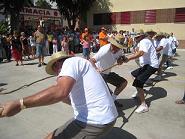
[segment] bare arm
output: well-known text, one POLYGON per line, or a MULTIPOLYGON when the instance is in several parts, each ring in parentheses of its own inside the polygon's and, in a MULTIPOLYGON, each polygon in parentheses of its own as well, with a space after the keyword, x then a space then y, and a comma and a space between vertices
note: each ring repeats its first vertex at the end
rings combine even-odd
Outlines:
POLYGON ((128 59, 128 61, 139 58, 140 57, 145 54, 144 53, 143 51, 139 51, 135 53, 134 54, 127 57, 128 59))
POLYGON ((159 46, 161 47, 156 48, 156 52, 158 52, 162 50, 163 48, 163 46, 159 46))
POLYGON ((35 94, 35 95, 24 98, 24 105, 27 107, 34 107, 48 105, 56 103, 63 100, 63 99, 67 98, 75 82, 75 80, 73 78, 64 76, 66 77, 61 77, 57 80, 57 84, 50 87, 35 94))
POLYGON ((97 62, 94 58, 90 58, 89 60, 95 69, 98 70, 98 68, 95 63, 97 62))
MULTIPOLYGON (((61 77, 57 80, 57 84, 55 85, 50 86, 50 87, 35 94, 31 96, 23 98, 23 102, 26 107, 28 108, 42 106, 48 105, 56 103, 60 101, 64 101, 66 103, 70 104, 70 102, 68 96, 72 88, 75 83, 75 81, 73 78, 65 76, 66 77, 61 77)), ((20 100, 14 100, 16 101, 11 101, 6 103, 1 106, 3 106, 3 110, 1 115, 0 113, 0 117, 11 116, 15 115, 16 114, 21 111, 21 105, 19 101, 20 100)))

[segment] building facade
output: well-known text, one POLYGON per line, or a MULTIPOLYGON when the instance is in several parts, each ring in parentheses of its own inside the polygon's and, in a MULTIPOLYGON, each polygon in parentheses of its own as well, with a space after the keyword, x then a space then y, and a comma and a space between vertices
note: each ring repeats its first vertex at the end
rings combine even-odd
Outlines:
POLYGON ((99 2, 94 3, 93 7, 92 7, 88 13, 87 18, 87 25, 92 28, 96 29, 102 27, 100 26, 104 26, 113 30, 124 30, 131 31, 133 27, 136 31, 142 29, 145 31, 149 29, 152 29, 158 32, 165 32, 169 33, 173 32, 177 39, 179 40, 181 48, 185 48, 185 32, 184 34, 185 26, 185 1, 183 0, 169 0, 171 1, 163 0, 109 0, 99 0, 99 2))
POLYGON ((31 28, 35 28, 39 25, 40 25, 46 28, 47 29, 54 28, 58 27, 58 28, 62 27, 62 18, 59 11, 56 9, 45 9, 33 7, 24 7, 24 9, 20 12, 21 18, 20 23, 21 21, 22 27, 26 28, 33 27, 31 28))

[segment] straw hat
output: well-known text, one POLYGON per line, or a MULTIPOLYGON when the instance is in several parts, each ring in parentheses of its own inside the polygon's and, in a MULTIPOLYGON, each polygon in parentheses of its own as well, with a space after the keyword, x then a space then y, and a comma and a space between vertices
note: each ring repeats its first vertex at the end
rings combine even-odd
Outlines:
POLYGON ((144 33, 149 34, 151 33, 156 34, 156 32, 154 30, 150 29, 148 30, 144 33))
POLYGON ((54 72, 52 67, 55 62, 61 59, 71 57, 73 56, 67 55, 64 51, 60 51, 60 52, 55 53, 51 56, 49 61, 45 69, 47 71, 45 72, 51 75, 55 75, 55 72, 54 72))
POLYGON ((156 37, 164 37, 166 35, 162 32, 158 32, 155 36, 156 37))
POLYGON ((145 35, 144 30, 140 29, 136 35, 135 38, 139 38, 137 37, 144 36, 145 35))
POLYGON ((120 34, 117 34, 113 39, 111 36, 111 39, 110 37, 108 41, 112 44, 121 49, 127 46, 124 46, 124 36, 120 34))

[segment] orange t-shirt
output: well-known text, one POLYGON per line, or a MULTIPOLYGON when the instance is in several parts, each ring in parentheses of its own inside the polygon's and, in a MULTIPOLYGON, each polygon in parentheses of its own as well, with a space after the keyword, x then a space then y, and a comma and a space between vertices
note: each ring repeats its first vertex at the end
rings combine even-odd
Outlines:
POLYGON ((108 40, 105 40, 103 39, 107 37, 107 34, 103 32, 100 32, 99 35, 99 39, 100 47, 104 45, 108 44, 108 40))

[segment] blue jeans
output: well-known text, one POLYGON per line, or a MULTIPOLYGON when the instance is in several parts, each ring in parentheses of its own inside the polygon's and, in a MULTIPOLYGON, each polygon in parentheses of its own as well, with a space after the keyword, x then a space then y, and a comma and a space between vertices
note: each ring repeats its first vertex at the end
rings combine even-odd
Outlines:
POLYGON ((44 47, 44 44, 40 43, 36 43, 36 56, 38 57, 47 55, 46 54, 45 50, 46 51, 45 45, 44 47))

